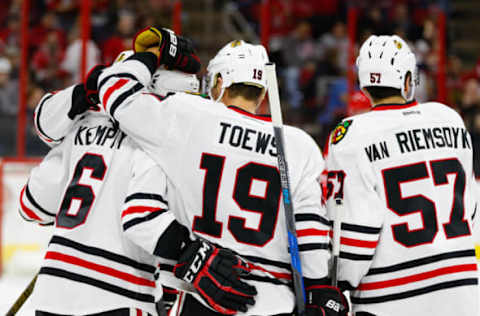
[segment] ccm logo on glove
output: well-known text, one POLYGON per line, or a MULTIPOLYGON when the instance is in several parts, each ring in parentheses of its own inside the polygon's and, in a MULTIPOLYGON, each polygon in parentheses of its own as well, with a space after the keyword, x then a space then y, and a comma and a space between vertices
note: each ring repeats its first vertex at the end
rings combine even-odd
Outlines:
POLYGON ((207 252, 212 249, 208 243, 202 243, 202 246, 199 248, 197 253, 193 261, 183 279, 187 282, 192 283, 195 277, 198 272, 202 267, 207 256, 207 252))

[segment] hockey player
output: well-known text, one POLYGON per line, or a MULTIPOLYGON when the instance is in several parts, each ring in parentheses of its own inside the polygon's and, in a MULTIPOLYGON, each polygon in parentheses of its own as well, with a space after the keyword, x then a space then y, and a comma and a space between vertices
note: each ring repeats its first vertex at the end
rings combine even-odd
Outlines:
POLYGON ((22 191, 20 199, 20 214, 27 220, 46 225, 55 224, 55 229, 36 282, 33 300, 37 316, 66 315, 100 315, 105 316, 156 315, 154 303, 158 299, 162 289, 156 289, 155 274, 158 258, 186 267, 195 263, 196 270, 189 279, 193 286, 209 304, 225 313, 233 313, 239 310, 246 311, 246 304, 253 304, 255 289, 238 279, 238 268, 244 275, 247 267, 232 253, 201 240, 191 241, 188 230, 177 222, 169 208, 175 207, 176 201, 168 191, 168 181, 161 169, 132 143, 131 139, 118 129, 118 125, 107 118, 94 112, 81 119, 76 118, 77 114, 90 106, 83 85, 77 85, 56 93, 46 95, 39 104, 36 119, 41 119, 43 109, 56 108, 70 114, 69 120, 76 120, 72 129, 59 144, 54 147, 37 168, 33 169, 28 182, 22 191))
POLYGON ((460 116, 451 108, 437 102, 417 103, 414 99, 416 75, 416 59, 409 47, 399 36, 372 36, 363 43, 357 61, 360 85, 373 104, 370 112, 346 118, 339 124, 331 135, 326 163, 329 184, 327 208, 332 218, 337 211, 342 220, 339 278, 345 289, 350 289, 354 316, 379 315, 399 316, 450 315, 466 316, 479 314, 477 265, 472 236, 472 219, 478 206, 472 167, 472 148, 471 139, 460 116), (335 200, 343 201, 343 206, 338 206, 335 200))
MULTIPOLYGON (((99 80, 99 92, 104 110, 120 123, 122 129, 136 141, 165 171, 176 187, 190 193, 183 199, 186 206, 178 217, 180 222, 191 229, 195 234, 233 250, 252 262, 254 276, 248 277, 258 290, 256 304, 248 311, 248 315, 270 315, 293 312, 294 307, 293 293, 290 288, 289 260, 278 170, 276 166, 276 146, 269 117, 254 114, 265 94, 264 66, 268 59, 263 46, 248 44, 242 41, 233 41, 220 50, 208 67, 211 100, 180 93, 161 100, 132 91, 130 87, 148 82, 162 55, 150 48, 156 55, 142 52, 153 45, 163 46, 163 39, 150 29, 139 34, 135 41, 136 55, 145 65, 139 66, 126 62, 104 70, 99 80), (124 77, 125 72, 138 80, 124 77)), ((313 301, 309 308, 312 315, 337 315, 338 311, 346 314, 346 304, 337 289, 324 286, 329 255, 327 247, 328 223, 323 216, 324 210, 319 202, 320 190, 317 180, 324 166, 319 149, 311 138, 301 130, 287 126, 285 130, 287 151, 290 159, 292 187, 301 255, 303 260, 308 295, 313 301), (335 301, 342 309, 331 309, 328 301, 335 301)), ((182 315, 204 314, 216 315, 200 305, 194 295, 188 295, 180 308, 182 315)), ((176 277, 185 278, 185 272, 176 268, 176 277)))
MULTIPOLYGON (((225 46, 208 65, 211 100, 180 93, 161 99, 133 88, 147 85, 163 56, 167 38, 158 36, 160 30, 151 28, 139 33, 135 41, 135 62, 128 60, 104 70, 98 82, 98 88, 103 109, 160 165, 181 195, 184 208, 175 210, 175 217, 196 235, 235 251, 251 263, 252 274, 245 278, 257 288, 256 304, 248 310, 248 315, 270 315, 290 313, 294 310, 294 299, 292 291, 288 249, 276 156, 276 145, 269 117, 254 114, 265 94, 264 66, 268 56, 262 46, 235 41, 225 46)), ((286 147, 291 168, 290 172, 300 250, 304 265, 303 270, 309 300, 308 315, 346 315, 348 308, 339 290, 325 285, 327 274, 329 224, 320 202, 320 189, 317 179, 324 167, 319 149, 311 138, 301 130, 286 125, 286 147)), ((201 304, 197 295, 188 295, 181 300, 180 315, 219 315, 201 304)), ((188 280, 188 272, 177 265, 174 270, 176 276, 188 280)))

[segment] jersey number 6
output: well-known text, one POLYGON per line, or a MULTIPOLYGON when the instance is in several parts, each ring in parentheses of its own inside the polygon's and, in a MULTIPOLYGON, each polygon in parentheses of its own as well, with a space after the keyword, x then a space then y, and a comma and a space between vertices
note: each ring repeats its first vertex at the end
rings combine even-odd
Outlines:
POLYGON ((80 181, 85 169, 91 169, 91 178, 98 180, 103 180, 107 168, 102 156, 100 155, 90 153, 86 153, 78 162, 75 168, 73 177, 65 193, 57 219, 57 227, 71 229, 83 224, 85 221, 95 198, 95 193, 90 185, 80 183, 80 181), (76 212, 74 214, 71 210, 73 205, 75 205, 76 212))
MULTIPOLYGON (((245 218, 233 216, 229 216, 228 221, 228 228, 235 239, 238 242, 261 247, 268 243, 273 237, 277 220, 281 193, 280 181, 280 177, 278 169, 272 166, 251 162, 237 169, 233 192, 233 199, 241 210, 249 212, 253 212, 261 214, 260 221, 258 229, 254 229, 245 227, 245 218), (264 196, 251 195, 250 190, 252 184, 254 180, 267 183, 264 196)), ((201 217, 195 216, 193 223, 193 230, 205 234, 215 237, 220 238, 222 234, 222 229, 223 223, 216 220, 217 203, 225 159, 226 157, 203 153, 201 161, 200 168, 206 170, 203 191, 203 208, 201 217)))

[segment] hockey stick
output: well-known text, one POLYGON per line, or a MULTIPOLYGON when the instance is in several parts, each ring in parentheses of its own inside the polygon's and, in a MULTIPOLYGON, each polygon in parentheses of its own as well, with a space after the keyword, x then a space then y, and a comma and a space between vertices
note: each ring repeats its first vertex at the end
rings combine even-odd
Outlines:
POLYGON ((29 284, 25 289, 20 295, 12 306, 7 313, 6 316, 12 316, 16 315, 16 314, 24 304, 26 301, 30 296, 33 291, 38 275, 37 273, 34 278, 31 280, 29 284))
POLYGON ((341 222, 341 217, 343 209, 343 203, 342 199, 338 198, 334 200, 336 204, 335 212, 335 216, 333 226, 333 235, 332 256, 332 260, 333 260, 331 269, 331 273, 332 285, 336 287, 338 286, 338 268, 340 249, 341 222))
POLYGON ((296 301, 297 311, 298 315, 305 315, 305 291, 303 282, 301 262, 299 254, 297 237, 294 219, 293 207, 291 199, 288 169, 284 144, 283 126, 279 95, 275 67, 275 63, 267 63, 265 69, 268 89, 269 103, 277 149, 278 167, 279 167, 283 200, 287 230, 289 249, 291 260, 292 276, 296 301))

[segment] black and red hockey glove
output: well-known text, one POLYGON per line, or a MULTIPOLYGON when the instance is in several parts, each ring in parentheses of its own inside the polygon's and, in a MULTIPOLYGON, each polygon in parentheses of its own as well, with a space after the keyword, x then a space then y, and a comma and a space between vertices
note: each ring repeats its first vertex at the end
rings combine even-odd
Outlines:
POLYGON ((133 41, 133 44, 135 53, 143 52, 152 47, 158 47, 158 65, 164 65, 168 69, 174 69, 189 73, 197 73, 200 69, 201 64, 199 58, 195 53, 193 44, 190 39, 177 35, 169 29, 157 27, 148 27, 137 33, 133 41))
POLYGON ((86 93, 86 96, 87 100, 92 107, 97 107, 97 106, 100 102, 99 98, 98 83, 98 79, 102 72, 106 67, 105 65, 95 65, 89 72, 85 80, 84 85, 86 93))
POLYGON ((163 306, 167 313, 171 310, 177 299, 179 295, 179 291, 173 288, 167 287, 168 286, 163 286, 163 294, 162 298, 163 306))
POLYGON ((306 310, 306 316, 348 316, 349 308, 348 301, 339 288, 325 285, 317 285, 306 288, 307 301, 306 310))
POLYGON ((90 70, 86 78, 84 83, 80 83, 75 86, 72 95, 71 108, 67 114, 69 118, 73 120, 75 117, 84 113, 88 110, 99 110, 98 105, 100 102, 98 94, 97 82, 98 78, 105 67, 104 65, 97 65, 90 70))
POLYGON ((204 240, 196 240, 186 247, 174 268, 174 273, 176 277, 192 284, 195 288, 200 296, 216 311, 223 314, 233 315, 239 311, 246 312, 249 306, 255 303, 254 297, 257 293, 256 288, 240 280, 241 277, 250 273, 250 266, 229 250, 217 248, 212 244, 204 240))

